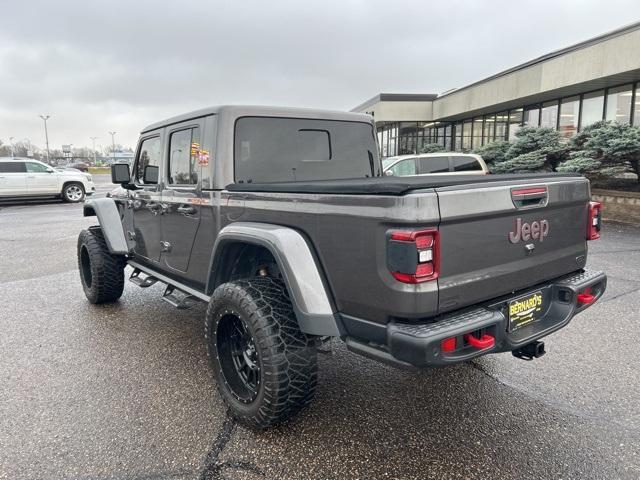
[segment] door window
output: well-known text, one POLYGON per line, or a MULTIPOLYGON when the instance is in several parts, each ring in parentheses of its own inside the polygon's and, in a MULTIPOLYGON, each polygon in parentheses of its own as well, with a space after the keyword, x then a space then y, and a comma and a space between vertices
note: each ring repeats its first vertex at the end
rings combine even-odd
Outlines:
POLYGON ((0 173, 22 173, 26 172, 26 170, 24 162, 0 162, 0 173))
MULTIPOLYGON (((145 170, 148 167, 159 169, 161 160, 161 143, 159 137, 153 137, 144 140, 141 145, 136 170, 136 183, 145 184, 145 170)), ((147 180, 154 177, 147 172, 147 180)), ((158 182, 148 181, 147 184, 154 184, 158 182)))
POLYGON ((420 158, 420 174, 444 173, 449 172, 449 156, 430 156, 420 158))
POLYGON ((49 168, 44 165, 38 163, 32 162, 27 162, 26 164, 26 168, 27 172, 32 173, 47 173, 49 168))
POLYGON ((416 175, 416 166, 415 159, 412 158, 410 159, 403 160, 397 163, 392 167, 390 169, 393 173, 394 176, 401 176, 416 175))
POLYGON ((193 185, 198 183, 198 160, 201 150, 198 127, 189 129, 173 132, 170 137, 169 153, 170 151, 168 170, 169 168, 169 184, 176 185, 193 185))
POLYGON ((454 156, 453 159, 453 168, 455 172, 470 171, 482 171, 482 167, 478 161, 475 158, 466 156, 454 156))

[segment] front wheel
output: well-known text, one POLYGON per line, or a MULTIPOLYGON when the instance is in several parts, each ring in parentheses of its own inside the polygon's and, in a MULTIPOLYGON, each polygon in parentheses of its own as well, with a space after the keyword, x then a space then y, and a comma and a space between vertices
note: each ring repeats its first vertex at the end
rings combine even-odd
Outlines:
POLYGON ((317 365, 316 340, 300 331, 286 288, 282 283, 267 277, 257 277, 251 279, 226 283, 215 289, 206 314, 205 333, 210 364, 222 398, 238 421, 252 428, 266 428, 284 421, 311 402, 317 383, 317 365))
POLYGON ((85 197, 85 193, 83 185, 79 183, 67 183, 63 188, 62 193, 63 200, 70 203, 76 203, 82 201, 85 197))
POLYGON ((88 300, 95 304, 113 302, 121 297, 124 287, 124 270, 126 263, 125 257, 113 255, 109 252, 104 236, 100 227, 95 226, 81 232, 78 239, 77 251, 79 271, 84 292, 88 300))

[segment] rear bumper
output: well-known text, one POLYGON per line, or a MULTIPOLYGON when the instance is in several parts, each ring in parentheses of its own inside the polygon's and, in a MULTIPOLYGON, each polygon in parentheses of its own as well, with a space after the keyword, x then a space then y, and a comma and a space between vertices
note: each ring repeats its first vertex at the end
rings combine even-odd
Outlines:
POLYGON ((502 297, 466 310, 444 316, 436 322, 415 324, 401 323, 390 323, 386 328, 386 345, 375 346, 370 343, 366 344, 353 339, 347 339, 347 344, 350 349, 367 356, 399 365, 422 367, 443 366, 464 361, 490 353, 513 351, 566 326, 576 314, 586 309, 602 296, 606 288, 606 275, 602 272, 584 270, 541 284, 506 297, 502 297), (512 332, 508 332, 508 300, 541 290, 549 300, 545 312, 538 321, 521 327, 512 332), (469 345, 465 338, 468 333, 477 336, 487 335, 493 337, 494 341, 490 347, 481 348, 469 345), (456 337, 456 348, 450 351, 444 351, 441 341, 456 337), (587 304, 578 302, 578 295, 588 290, 594 298, 587 304))

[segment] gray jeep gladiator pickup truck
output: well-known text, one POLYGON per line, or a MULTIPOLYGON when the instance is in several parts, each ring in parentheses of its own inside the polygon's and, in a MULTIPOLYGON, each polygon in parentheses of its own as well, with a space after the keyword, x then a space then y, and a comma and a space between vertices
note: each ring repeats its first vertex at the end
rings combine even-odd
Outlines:
POLYGON ((129 280, 141 288, 159 282, 166 285, 163 298, 175 307, 186 308, 201 300, 208 303, 204 329, 210 364, 221 395, 233 414, 246 425, 263 428, 282 422, 311 402, 317 382, 317 348, 324 340, 339 336, 350 351, 404 368, 446 366, 491 353, 508 352, 529 360, 545 354, 541 338, 567 325, 573 316, 593 304, 605 291, 606 275, 585 269, 588 241, 600 237, 600 205, 590 201, 590 183, 580 175, 556 174, 384 177, 372 118, 361 114, 285 108, 226 106, 197 111, 154 124, 142 130, 132 170, 125 163, 112 166, 112 181, 120 185, 108 197, 85 202, 84 216, 97 216, 99 224, 79 233, 78 260, 83 290, 91 303, 115 302, 123 293, 126 265, 133 269, 129 280))

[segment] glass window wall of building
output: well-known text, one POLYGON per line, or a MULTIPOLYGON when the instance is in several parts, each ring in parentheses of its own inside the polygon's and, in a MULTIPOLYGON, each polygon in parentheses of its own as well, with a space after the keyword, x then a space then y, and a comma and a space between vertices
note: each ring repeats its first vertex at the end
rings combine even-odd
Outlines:
POLYGON ((564 138, 569 138, 585 127, 603 119, 635 124, 640 127, 640 82, 612 87, 554 100, 495 113, 460 120, 455 123, 431 121, 427 122, 406 122, 386 123, 377 127, 377 132, 381 156, 385 157, 403 154, 419 153, 424 145, 430 143, 437 143, 447 150, 469 151, 496 140, 506 139, 513 141, 518 130, 524 126, 542 126, 557 129, 564 138))
POLYGON ((484 123, 483 144, 487 144, 493 141, 495 134, 495 115, 487 116, 484 117, 484 123))
POLYGON ((543 103, 542 106, 540 116, 540 126, 555 129, 557 128, 558 116, 558 100, 543 103))
POLYGON ((635 91, 634 102, 634 108, 633 125, 635 126, 639 126, 640 124, 640 82, 636 87, 635 91))
POLYGON ((483 117, 478 117, 473 119, 472 148, 477 148, 482 146, 483 130, 483 117))
POLYGON ((607 93, 605 119, 608 120, 629 124, 630 122, 632 95, 632 85, 625 85, 618 87, 609 89, 607 93))
POLYGON ((524 113, 524 126, 537 127, 540 125, 540 110, 539 106, 530 106, 525 108, 524 113))
POLYGON ((496 114, 495 131, 495 141, 502 140, 506 140, 507 136, 507 127, 509 115, 507 111, 496 114))
POLYGON ((513 141, 516 137, 517 131, 521 128, 523 121, 523 108, 512 110, 509 112, 508 141, 513 141))
POLYGON ((463 122, 463 133, 461 150, 471 150, 472 130, 472 123, 469 119, 463 122))
POLYGON ((604 113, 604 90, 597 91, 584 94, 582 100, 580 128, 583 128, 594 123, 602 120, 604 113))
POLYGON ((559 131, 562 137, 569 138, 577 133, 578 129, 580 102, 580 96, 575 96, 563 99, 560 108, 559 131))
POLYGON ((462 143, 463 125, 460 121, 454 125, 454 133, 455 137, 454 140, 453 150, 457 151, 461 151, 462 149, 462 143))

